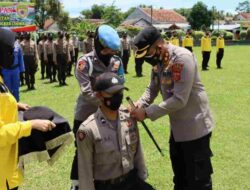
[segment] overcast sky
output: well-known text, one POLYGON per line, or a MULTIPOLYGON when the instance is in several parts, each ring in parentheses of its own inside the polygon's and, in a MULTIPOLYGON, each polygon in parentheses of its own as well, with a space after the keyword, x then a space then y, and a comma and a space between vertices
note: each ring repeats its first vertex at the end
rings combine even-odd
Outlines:
MULTIPOLYGON (((162 7, 167 9, 182 8, 190 8, 198 1, 192 0, 176 0, 172 1, 168 0, 146 0, 148 1, 142 0, 116 0, 115 2, 115 6, 119 7, 122 11, 126 11, 127 10, 131 7, 136 7, 140 5, 140 4, 153 5, 154 8, 158 8, 162 7)), ((71 18, 72 17, 79 16, 80 12, 85 9, 90 9, 93 4, 97 4, 99 5, 103 4, 107 5, 111 5, 114 0, 60 0, 64 5, 65 10, 70 13, 71 18)), ((238 5, 239 2, 244 2, 241 0, 205 0, 201 2, 203 2, 210 8, 215 5, 218 10, 223 10, 227 12, 235 13, 235 9, 238 5)))

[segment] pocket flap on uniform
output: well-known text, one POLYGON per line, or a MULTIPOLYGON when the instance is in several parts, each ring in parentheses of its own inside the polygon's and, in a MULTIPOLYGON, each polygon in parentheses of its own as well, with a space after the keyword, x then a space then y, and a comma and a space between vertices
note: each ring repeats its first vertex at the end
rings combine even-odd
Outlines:
POLYGON ((98 153, 102 153, 115 151, 115 149, 116 149, 114 144, 111 140, 107 141, 100 140, 102 141, 98 141, 95 145, 95 152, 98 153))

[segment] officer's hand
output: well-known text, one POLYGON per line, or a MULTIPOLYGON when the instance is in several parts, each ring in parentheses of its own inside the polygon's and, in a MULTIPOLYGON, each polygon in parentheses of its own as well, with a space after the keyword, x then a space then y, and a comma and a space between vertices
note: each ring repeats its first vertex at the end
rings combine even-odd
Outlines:
POLYGON ((24 103, 17 103, 18 107, 18 110, 25 111, 29 109, 30 107, 28 104, 24 103))
POLYGON ((130 114, 132 118, 136 119, 138 121, 143 121, 146 117, 146 113, 144 108, 138 108, 134 110, 130 113, 130 114))
POLYGON ((130 105, 127 106, 128 111, 131 112, 136 108, 139 108, 140 107, 140 103, 137 101, 138 102, 133 102, 133 103, 135 107, 135 108, 130 105))
POLYGON ((37 119, 35 120, 31 120, 32 129, 34 129, 44 132, 50 131, 57 126, 52 122, 48 120, 43 120, 37 119))

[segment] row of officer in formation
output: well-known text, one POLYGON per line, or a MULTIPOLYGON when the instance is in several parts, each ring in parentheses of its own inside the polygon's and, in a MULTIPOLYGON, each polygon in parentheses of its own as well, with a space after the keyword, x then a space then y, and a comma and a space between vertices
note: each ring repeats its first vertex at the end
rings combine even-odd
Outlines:
MULTIPOLYGON (((202 63, 202 70, 204 71, 208 70, 209 65, 208 64, 210 58, 211 50, 212 52, 212 47, 210 31, 206 31, 204 36, 201 39, 201 49, 203 58, 202 63)), ((221 62, 224 55, 224 51, 225 45, 224 36, 222 32, 217 38, 216 41, 216 47, 217 51, 216 56, 216 64, 218 69, 221 69, 221 62)), ((194 42, 194 40, 192 36, 192 30, 190 29, 188 29, 185 37, 183 38, 182 43, 182 47, 184 47, 193 52, 194 42)), ((177 32, 175 31, 174 30, 171 37, 168 41, 174 45, 176 46, 180 46, 180 41, 177 35, 177 32)))

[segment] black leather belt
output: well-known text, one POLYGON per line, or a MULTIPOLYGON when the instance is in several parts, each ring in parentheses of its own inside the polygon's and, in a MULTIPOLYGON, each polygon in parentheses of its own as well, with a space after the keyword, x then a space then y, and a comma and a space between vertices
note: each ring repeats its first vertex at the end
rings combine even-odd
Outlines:
POLYGON ((119 184, 135 176, 135 172, 136 174, 135 170, 132 170, 126 174, 113 179, 105 180, 95 180, 95 183, 100 184, 104 184, 102 185, 106 184, 110 184, 112 185, 119 184))

